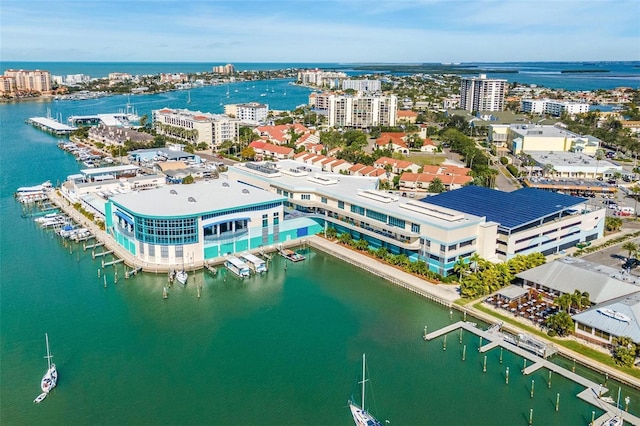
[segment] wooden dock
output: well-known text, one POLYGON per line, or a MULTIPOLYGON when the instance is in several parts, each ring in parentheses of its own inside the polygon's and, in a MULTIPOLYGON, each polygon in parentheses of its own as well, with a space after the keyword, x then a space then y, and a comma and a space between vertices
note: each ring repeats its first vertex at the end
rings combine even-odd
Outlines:
POLYGON ((622 417, 627 424, 640 426, 640 418, 621 410, 599 398, 599 396, 605 395, 609 390, 600 384, 596 383, 528 351, 504 340, 494 327, 492 332, 479 329, 471 322, 460 321, 422 336, 426 342, 461 328, 489 341, 488 344, 482 345, 477 349, 481 352, 485 352, 499 346, 524 358, 534 363, 522 370, 523 375, 528 375, 540 369, 545 368, 585 387, 585 389, 576 396, 581 399, 605 411, 605 414, 596 420, 595 425, 599 425, 604 421, 618 415, 622 417))

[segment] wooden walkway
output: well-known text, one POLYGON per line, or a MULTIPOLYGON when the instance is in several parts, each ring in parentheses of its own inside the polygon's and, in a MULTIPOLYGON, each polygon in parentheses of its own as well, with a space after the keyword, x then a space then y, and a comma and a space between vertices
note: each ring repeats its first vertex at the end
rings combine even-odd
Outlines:
POLYGON ((576 396, 581 399, 605 411, 605 414, 600 417, 596 420, 595 425, 599 425, 604 421, 611 418, 616 415, 621 416, 627 424, 640 426, 640 418, 629 413, 618 409, 613 405, 605 402, 597 396, 607 394, 608 389, 599 384, 585 378, 521 348, 503 340, 501 336, 497 333, 488 332, 477 328, 475 324, 470 322, 459 321, 427 334, 423 336, 424 340, 428 341, 444 335, 461 328, 485 339, 490 342, 479 347, 479 352, 485 352, 499 346, 504 348, 520 356, 533 362, 533 364, 527 367, 522 370, 523 375, 528 375, 542 368, 545 368, 573 381, 586 388, 576 396))

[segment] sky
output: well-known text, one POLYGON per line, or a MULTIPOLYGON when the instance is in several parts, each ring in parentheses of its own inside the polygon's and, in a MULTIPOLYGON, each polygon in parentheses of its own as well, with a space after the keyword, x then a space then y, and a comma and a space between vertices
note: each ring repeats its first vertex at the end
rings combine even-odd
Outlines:
POLYGON ((557 61, 640 60, 640 0, 291 0, 287 1, 199 0, 1 0, 0 5, 0 61, 197 62, 303 62, 373 63, 557 61))

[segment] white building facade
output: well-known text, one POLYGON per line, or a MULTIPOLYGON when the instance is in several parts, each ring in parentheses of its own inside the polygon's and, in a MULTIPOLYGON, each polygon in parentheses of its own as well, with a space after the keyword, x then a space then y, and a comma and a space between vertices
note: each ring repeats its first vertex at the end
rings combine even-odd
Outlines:
POLYGON ((504 110, 504 99, 508 84, 507 80, 499 79, 488 79, 483 73, 479 77, 467 78, 461 79, 460 97, 460 108, 469 111, 500 111, 504 110))
POLYGON ((342 81, 342 90, 352 89, 361 92, 377 92, 381 91, 381 82, 378 80, 373 80, 364 79, 360 80, 346 80, 342 81))
POLYGON ((333 94, 328 96, 328 105, 327 114, 329 127, 339 127, 363 129, 375 126, 395 126, 397 114, 397 97, 393 95, 387 96, 357 96, 337 95, 333 94))

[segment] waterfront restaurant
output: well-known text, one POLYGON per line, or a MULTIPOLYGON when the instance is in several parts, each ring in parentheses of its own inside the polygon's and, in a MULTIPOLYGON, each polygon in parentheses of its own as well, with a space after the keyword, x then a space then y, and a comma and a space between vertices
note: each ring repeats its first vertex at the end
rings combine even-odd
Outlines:
POLYGON ((285 197, 261 189, 232 179, 222 178, 210 181, 188 185, 172 185, 161 188, 112 196, 105 205, 106 229, 122 247, 147 264, 168 265, 188 265, 210 260, 225 255, 269 246, 317 233, 322 229, 319 223, 308 218, 294 218, 283 222, 285 197))

